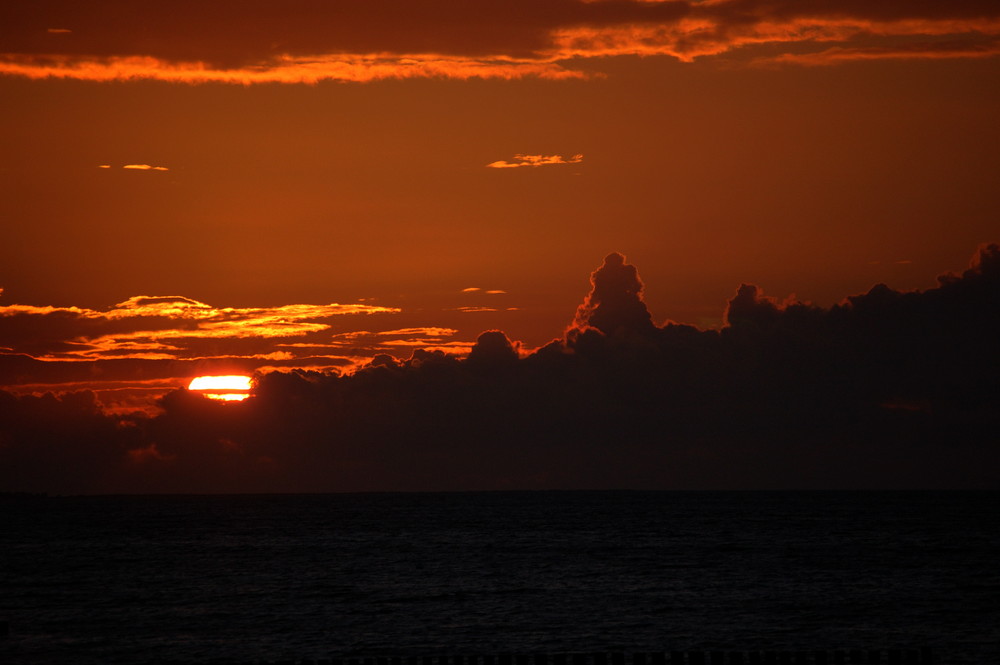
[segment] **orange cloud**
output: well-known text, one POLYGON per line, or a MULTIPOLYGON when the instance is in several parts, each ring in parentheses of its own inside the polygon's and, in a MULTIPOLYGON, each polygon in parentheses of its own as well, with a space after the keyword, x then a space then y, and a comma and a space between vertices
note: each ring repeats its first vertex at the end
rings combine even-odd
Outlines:
POLYGON ((11 341, 11 351, 47 360, 88 361, 109 358, 123 358, 151 360, 218 356, 220 351, 208 348, 225 343, 225 356, 282 360, 290 357, 287 352, 276 352, 267 341, 307 336, 330 330, 330 318, 354 314, 397 313, 398 308, 359 304, 338 304, 318 305, 298 304, 260 308, 219 308, 181 296, 136 296, 103 311, 86 308, 20 305, 0 306, 0 332, 11 341))
POLYGON ((410 335, 421 335, 439 337, 450 336, 455 334, 459 331, 451 328, 435 327, 412 327, 406 328, 379 332, 378 335, 387 336, 410 335))
MULTIPOLYGON (((793 7, 789 12, 768 14, 762 8, 738 22, 732 10, 738 2, 707 2, 690 16, 671 23, 600 26, 574 26, 553 32, 553 47, 548 56, 556 61, 580 58, 626 56, 670 56, 685 62, 691 62, 699 57, 716 56, 749 46, 762 45, 797 47, 809 47, 817 43, 856 42, 858 47, 877 38, 908 38, 916 36, 962 36, 960 43, 974 43, 984 35, 1000 35, 1000 18, 950 19, 887 18, 882 20, 833 12, 810 16, 804 7, 803 15, 795 16, 793 7)), ((983 57, 970 48, 966 57, 983 57)), ((943 57, 960 57, 957 49, 943 57)), ((924 57, 933 57, 934 49, 929 49, 924 57)), ((894 55, 887 51, 885 57, 901 57, 898 53, 894 55)))
POLYGON ((260 83, 298 83, 313 84, 325 81, 360 82, 394 79, 426 78, 475 79, 516 79, 528 77, 557 80, 586 78, 586 74, 564 68, 553 62, 509 58, 477 59, 429 54, 342 54, 307 57, 281 56, 267 63, 244 69, 226 69, 214 67, 201 61, 176 62, 145 56, 115 56, 99 59, 7 54, 0 58, 0 74, 36 79, 63 78, 101 82, 152 79, 193 84, 214 82, 248 85, 260 83))
POLYGON ((489 168, 507 168, 534 167, 550 165, 567 164, 580 163, 583 158, 583 154, 577 154, 567 158, 557 155, 515 154, 515 162, 509 162, 501 160, 490 163, 486 165, 489 168))
POLYGON ((855 48, 834 47, 819 52, 787 54, 757 59, 753 62, 762 65, 779 65, 784 64, 808 66, 829 66, 854 61, 901 59, 944 59, 967 58, 986 58, 1000 56, 1000 41, 974 44, 921 42, 917 44, 855 48))
POLYGON ((411 349, 420 349, 426 351, 440 351, 449 355, 462 356, 468 354, 475 342, 454 341, 443 343, 435 343, 431 340, 417 339, 412 340, 394 340, 384 343, 390 347, 405 347, 411 349))
POLYGON ((337 333, 332 336, 332 346, 362 357, 370 358, 380 353, 392 353, 402 348, 409 349, 418 348, 428 350, 441 350, 451 354, 461 353, 471 348, 471 342, 453 341, 446 339, 458 333, 457 329, 441 327, 410 327, 374 332, 366 330, 337 333))
MULTIPOLYGON (((986 0, 922 3, 899 0, 865 3, 846 0, 811 2, 784 0, 514 0, 504 3, 449 3, 430 0, 386 0, 377 4, 358 0, 297 5, 295 11, 277 8, 270 3, 220 0, 190 16, 184 8, 152 4, 137 12, 128 0, 106 0, 105 14, 121 17, 114 25, 80 12, 63 26, 38 35, 37 25, 47 20, 44 7, 29 6, 0 26, 0 43, 7 45, 0 57, 0 75, 106 81, 149 79, 189 83, 317 83, 321 81, 361 82, 407 78, 494 79, 542 78, 551 79, 585 78, 594 74, 581 70, 582 61, 621 56, 669 56, 686 62, 761 45, 786 51, 789 63, 804 64, 794 53, 833 43, 845 53, 864 53, 864 57, 991 57, 996 52, 988 47, 943 49, 910 47, 898 49, 874 41, 939 36, 964 45, 1000 35, 1000 4, 986 0), (131 29, 144 35, 139 48, 131 29), (233 29, 233 15, 240 15, 239 28, 233 29), (73 32, 72 39, 51 38, 73 32)), ((847 59, 827 57, 824 64, 847 59)))
POLYGON ((506 294, 507 292, 503 290, 499 289, 494 289, 484 290, 479 287, 470 287, 462 289, 462 293, 484 293, 490 295, 506 294))
POLYGON ((144 170, 165 171, 170 170, 166 167, 160 166, 154 166, 146 164, 127 164, 122 167, 123 169, 136 170, 144 170))

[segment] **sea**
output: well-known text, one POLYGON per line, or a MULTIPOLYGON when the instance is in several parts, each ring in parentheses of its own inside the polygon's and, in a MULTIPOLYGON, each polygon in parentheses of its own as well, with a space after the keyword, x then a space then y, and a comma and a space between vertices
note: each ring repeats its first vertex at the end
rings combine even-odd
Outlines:
POLYGON ((282 495, 0 496, 0 663, 9 664, 249 663, 466 654, 555 654, 629 652, 880 649, 930 649, 939 664, 1000 664, 1000 504, 996 492, 746 492, 543 491, 523 492, 282 495))

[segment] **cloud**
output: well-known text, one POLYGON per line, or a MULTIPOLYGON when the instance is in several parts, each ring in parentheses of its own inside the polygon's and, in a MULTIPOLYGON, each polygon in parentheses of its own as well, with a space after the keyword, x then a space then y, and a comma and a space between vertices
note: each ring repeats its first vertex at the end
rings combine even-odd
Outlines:
POLYGON ((154 166, 146 164, 127 164, 122 167, 123 169, 132 170, 146 170, 161 171, 165 171, 170 170, 166 167, 160 166, 154 166))
POLYGON ((478 287, 470 287, 462 289, 462 292, 467 293, 477 292, 482 290, 478 287))
POLYGON ((139 12, 128 0, 106 0, 100 16, 63 2, 58 12, 65 27, 38 31, 54 10, 43 2, 0 14, 0 38, 6 46, 0 64, 1 74, 34 78, 68 78, 97 81, 148 79, 193 83, 315 83, 328 80, 358 82, 407 78, 522 78, 565 79, 590 77, 602 58, 626 56, 665 56, 688 62, 704 57, 729 56, 754 58, 754 47, 768 47, 772 62, 802 64, 866 58, 923 58, 994 57, 994 42, 1000 34, 1000 7, 985 0, 960 0, 944 3, 890 1, 874 3, 855 0, 714 0, 702 3, 691 0, 513 0, 503 3, 459 3, 440 0, 351 0, 339 3, 290 2, 279 5, 261 0, 215 2, 211 6, 145 4, 139 12), (943 50, 934 41, 947 39, 956 45, 943 50), (119 17, 112 23, 103 16, 119 17))
POLYGON ((0 56, 0 75, 18 76, 33 79, 71 79, 101 82, 153 79, 171 82, 197 84, 213 82, 246 85, 263 83, 314 84, 323 81, 334 81, 362 83, 382 80, 424 78, 475 79, 516 79, 528 77, 556 80, 587 78, 584 73, 565 69, 558 64, 505 58, 485 60, 424 54, 407 54, 396 56, 376 54, 340 54, 300 58, 287 56, 277 57, 264 66, 241 69, 218 69, 201 62, 174 62, 146 56, 113 56, 98 60, 60 56, 10 55, 0 56))
POLYGON ((135 296, 104 310, 12 304, 0 307, 0 345, 7 350, 0 354, 0 375, 7 386, 83 381, 89 375, 92 387, 103 387, 106 382, 124 378, 176 378, 195 373, 208 374, 211 367, 228 366, 240 371, 252 371, 260 365, 297 366, 352 366, 355 361, 338 359, 340 349, 327 343, 334 319, 361 315, 398 313, 400 309, 365 304, 289 305, 259 308, 221 308, 181 296, 144 296, 135 296), (289 345, 299 341, 303 346, 289 345))
POLYGON ((906 44, 860 47, 834 47, 817 52, 801 53, 788 53, 775 56, 758 58, 753 62, 760 65, 782 65, 827 66, 850 62, 877 60, 988 58, 1000 55, 1000 40, 994 39, 987 41, 961 42, 923 42, 906 44))
POLYGON ((519 359, 519 344, 512 342, 502 331, 494 330, 481 333, 469 352, 467 363, 472 368, 480 367, 493 368, 504 365, 510 366, 519 359))
MULTIPOLYGON (((499 330, 485 331, 472 345, 450 340, 453 329, 410 327, 371 332, 324 333, 333 344, 386 343, 413 350, 405 361, 386 355, 297 368, 279 361, 257 376, 254 396, 239 404, 217 404, 181 388, 164 394, 157 413, 138 415, 103 408, 101 397, 86 391, 56 395, 0 394, 0 489, 55 492, 190 491, 324 491, 549 488, 770 489, 805 488, 995 488, 1000 486, 1000 447, 996 442, 1000 396, 996 339, 1000 336, 1000 245, 981 246, 966 270, 941 276, 935 289, 901 292, 881 284, 829 308, 767 297, 755 284, 740 285, 726 307, 727 325, 719 331, 651 322, 638 272, 620 253, 610 253, 592 275, 592 286, 567 333, 529 354, 499 330)), ((199 314, 204 304, 181 298, 137 298, 134 307, 173 307, 199 314)), ((306 341, 286 341, 284 349, 300 348, 306 341)))
POLYGON ((438 350, 452 354, 466 354, 473 343, 449 339, 458 333, 458 329, 428 326, 429 327, 412 327, 379 331, 350 331, 332 335, 330 347, 339 348, 341 352, 368 359, 379 355, 404 353, 409 356, 409 349, 438 350))
POLYGON ((376 334, 382 336, 419 335, 441 337, 455 335, 459 331, 451 328, 437 327, 411 327, 400 329, 382 331, 376 334))
MULTIPOLYGON (((909 2, 864 3, 847 0, 831 0, 807 3, 790 1, 744 0, 722 0, 702 3, 655 3, 661 6, 686 6, 686 11, 669 20, 653 20, 567 26, 554 31, 552 36, 556 61, 576 57, 609 57, 625 55, 651 56, 664 55, 688 62, 700 57, 716 56, 755 46, 784 47, 792 52, 828 43, 850 44, 846 48, 863 48, 873 42, 889 40, 905 41, 917 37, 950 37, 960 43, 980 41, 983 35, 1000 35, 1000 10, 986 2, 958 2, 946 7, 923 2, 918 5, 909 2)), ((920 47, 910 50, 911 57, 934 57, 920 55, 920 47)))
POLYGON ((515 162, 497 161, 486 164, 487 168, 507 168, 534 167, 550 165, 569 164, 578 163, 582 161, 583 155, 579 154, 566 158, 559 155, 547 155, 515 154, 515 162))
POLYGON ((634 266, 627 263, 624 255, 616 252, 606 256, 601 267, 591 274, 592 289, 577 310, 573 326, 576 332, 583 332, 590 328, 595 328, 608 336, 648 335, 655 330, 651 315, 643 301, 643 285, 634 266))

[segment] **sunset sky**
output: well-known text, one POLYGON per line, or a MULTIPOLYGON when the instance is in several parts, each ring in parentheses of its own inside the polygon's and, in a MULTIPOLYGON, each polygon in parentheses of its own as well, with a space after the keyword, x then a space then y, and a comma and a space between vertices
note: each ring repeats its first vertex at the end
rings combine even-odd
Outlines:
POLYGON ((589 287, 588 276, 610 251, 623 252, 641 271, 653 319, 716 329, 741 282, 826 307, 882 281, 897 290, 930 289, 939 273, 964 269, 978 244, 1000 240, 1000 6, 990 1, 722 0, 448 0, 84 2, 32 0, 0 5, 0 388, 35 391, 96 387, 111 406, 114 390, 162 393, 198 375, 296 367, 346 371, 383 352, 407 359, 416 347, 465 354, 482 330, 502 329, 527 352, 561 335, 589 287))

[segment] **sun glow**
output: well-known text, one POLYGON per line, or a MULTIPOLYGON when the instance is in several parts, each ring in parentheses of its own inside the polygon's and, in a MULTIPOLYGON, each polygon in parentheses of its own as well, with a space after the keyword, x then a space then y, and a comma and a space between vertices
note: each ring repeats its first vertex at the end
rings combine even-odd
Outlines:
POLYGON ((196 376, 188 385, 189 390, 196 391, 211 399, 226 401, 241 401, 248 398, 251 385, 251 377, 242 375, 223 375, 213 376, 196 376))

